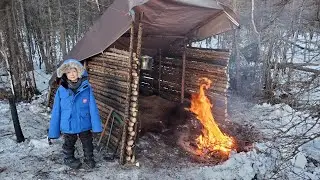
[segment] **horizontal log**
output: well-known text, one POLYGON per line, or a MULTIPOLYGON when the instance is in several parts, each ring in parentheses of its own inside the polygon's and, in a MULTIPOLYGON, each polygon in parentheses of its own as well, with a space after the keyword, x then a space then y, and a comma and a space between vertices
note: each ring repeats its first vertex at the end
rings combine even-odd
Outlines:
MULTIPOLYGON (((112 134, 110 135, 109 144, 112 143, 113 145, 111 146, 117 145, 118 141, 121 141, 121 136, 117 137, 112 134)), ((104 140, 105 138, 105 143, 107 143, 108 137, 109 134, 106 133, 105 137, 104 140)))
MULTIPOLYGON (((194 71, 188 71, 190 72, 186 72, 185 77, 186 82, 187 80, 191 81, 198 82, 199 78, 203 77, 207 77, 208 78, 214 82, 218 82, 222 83, 227 82, 228 79, 226 74, 207 73, 203 73, 194 71)), ((171 81, 176 83, 180 83, 181 81, 181 76, 183 76, 179 73, 174 73, 164 72, 161 76, 161 80, 171 81)), ((157 76, 153 78, 158 80, 158 76, 157 76)), ((149 79, 147 78, 141 77, 144 79, 149 79)))
MULTIPOLYGON (((122 133, 122 126, 114 121, 112 129, 111 135, 115 137, 115 138, 120 137, 121 137, 122 133)), ((111 121, 108 125, 108 127, 106 129, 107 134, 106 137, 110 131, 111 121)))
POLYGON ((89 78, 89 82, 92 84, 94 84, 98 85, 103 88, 110 89, 114 90, 115 91, 126 93, 129 93, 129 89, 130 87, 128 82, 126 86, 122 86, 124 85, 119 83, 120 81, 117 82, 105 80, 104 81, 99 79, 94 79, 94 77, 91 78, 93 79, 89 78))
MULTIPOLYGON (((180 93, 181 89, 181 85, 179 84, 174 83, 165 81, 161 81, 161 86, 160 90, 162 91, 162 90, 166 91, 167 90, 173 91, 179 93, 180 93)), ((219 94, 226 94, 227 90, 226 88, 216 87, 218 86, 210 88, 211 93, 212 92, 215 92, 219 94)), ((197 85, 192 86, 189 84, 185 89, 186 92, 191 91, 195 91, 197 92, 199 88, 199 86, 197 85)))
POLYGON ((117 94, 121 93, 126 94, 126 95, 122 97, 126 99, 129 94, 129 87, 124 88, 124 87, 119 86, 116 84, 110 83, 106 83, 108 82, 103 83, 100 81, 95 80, 93 81, 94 80, 90 81, 91 85, 95 84, 97 86, 103 89, 103 91, 110 92, 112 94, 117 94))
MULTIPOLYGON (((210 88, 209 86, 209 89, 213 89, 217 87, 227 89, 228 87, 228 82, 215 81, 213 78, 212 83, 210 88)), ((185 81, 185 85, 186 87, 195 88, 199 89, 200 85, 198 81, 193 81, 189 79, 186 79, 185 81)))
POLYGON ((94 89, 94 90, 95 93, 99 93, 106 96, 118 101, 119 103, 128 102, 129 98, 129 94, 127 91, 126 93, 111 89, 106 88, 102 86, 96 82, 92 82, 91 84, 94 89), (113 95, 114 97, 114 98, 112 97, 113 95))
MULTIPOLYGON (((230 53, 228 52, 223 52, 211 50, 205 50, 193 49, 187 48, 186 51, 186 58, 190 57, 193 58, 197 58, 205 60, 211 60, 215 59, 220 60, 229 60, 230 53)), ((183 50, 181 49, 173 49, 175 50, 170 50, 168 56, 173 56, 181 57, 182 55, 183 50)))
POLYGON ((104 52, 100 55, 105 56, 110 56, 119 57, 123 58, 128 59, 128 63, 129 61, 129 59, 130 55, 119 54, 117 53, 111 52, 105 51, 107 52, 104 52))
MULTIPOLYGON (((124 55, 129 56, 130 56, 130 52, 129 51, 121 50, 114 48, 108 48, 107 50, 115 53, 124 55)), ((133 56, 136 57, 136 53, 133 53, 133 56)))
POLYGON ((117 101, 120 103, 125 102, 123 101, 128 101, 130 95, 128 94, 130 93, 125 93, 121 92, 111 89, 105 88, 100 86, 95 83, 91 83, 92 88, 93 86, 94 92, 94 93, 98 93, 106 96, 107 97, 108 97, 117 101))
MULTIPOLYGON (((226 66, 217 65, 211 64, 206 63, 197 61, 186 60, 186 70, 200 70, 206 72, 226 72, 227 68, 226 66)), ((165 61, 161 61, 161 65, 165 67, 166 66, 174 68, 181 69, 182 65, 182 61, 180 60, 176 61, 170 60, 163 60, 165 61)), ((159 62, 155 61, 156 68, 157 66, 158 68, 159 62)))
POLYGON ((89 74, 91 73, 94 74, 92 73, 100 74, 100 76, 107 77, 112 79, 113 77, 113 79, 125 82, 129 82, 129 76, 126 76, 119 74, 114 73, 106 72, 105 71, 100 69, 88 68, 89 74))
POLYGON ((169 93, 167 93, 161 92, 160 97, 161 97, 170 101, 176 102, 180 102, 180 95, 173 95, 169 93))
POLYGON ((187 61, 191 61, 200 62, 208 64, 217 65, 225 67, 227 67, 229 63, 228 59, 227 61, 225 60, 213 59, 207 60, 209 59, 205 60, 207 59, 201 59, 198 57, 189 57, 191 56, 187 57, 186 58, 187 61))
MULTIPOLYGON (((186 69, 186 77, 204 77, 208 77, 211 79, 215 78, 216 79, 225 80, 225 82, 228 78, 227 77, 227 73, 226 71, 222 72, 217 71, 207 72, 201 70, 193 69, 186 69)), ((162 67, 161 75, 161 79, 163 75, 165 79, 166 76, 172 76, 175 78, 181 77, 181 71, 178 69, 170 69, 164 70, 162 67)), ((151 77, 158 77, 158 75, 155 75, 151 77)))
POLYGON ((96 56, 91 58, 88 62, 88 64, 89 64, 93 62, 97 62, 109 64, 115 65, 119 66, 128 67, 128 68, 131 67, 130 62, 129 63, 128 58, 124 58, 112 56, 101 55, 103 56, 96 56))
POLYGON ((113 62, 107 61, 109 59, 104 59, 104 60, 101 58, 100 57, 98 61, 97 59, 99 58, 97 58, 93 59, 94 60, 88 62, 88 65, 95 65, 105 67, 112 69, 119 70, 123 70, 129 72, 131 68, 132 67, 128 65, 130 64, 123 63, 119 61, 118 62, 114 61, 113 62), (103 60, 100 60, 101 59, 103 60))
POLYGON ((101 73, 97 73, 92 71, 89 71, 89 80, 96 80, 100 81, 104 83, 111 83, 121 87, 126 88, 130 87, 130 83, 127 81, 121 81, 117 79, 114 77, 107 76, 101 73))
POLYGON ((121 70, 113 69, 99 65, 94 65, 91 63, 92 64, 88 64, 88 68, 91 69, 97 69, 103 72, 105 73, 103 74, 111 74, 115 76, 120 76, 129 77, 130 75, 129 71, 121 70))
MULTIPOLYGON (((214 86, 210 87, 210 89, 208 90, 215 92, 226 93, 227 91, 227 85, 223 85, 226 87, 214 86)), ((193 90, 199 89, 199 85, 194 83, 189 83, 186 85, 186 89, 195 89, 193 90)), ((175 87, 178 88, 180 87, 175 87)), ((222 84, 221 86, 223 86, 222 84)))
POLYGON ((128 114, 126 113, 129 109, 129 105, 128 102, 126 102, 120 103, 113 99, 111 99, 107 97, 102 94, 98 93, 95 94, 96 98, 97 99, 102 102, 105 103, 110 106, 116 109, 120 112, 124 114, 128 114))
POLYGON ((194 81, 198 81, 199 79, 200 78, 205 77, 211 80, 211 81, 215 81, 215 82, 219 81, 224 82, 228 82, 228 79, 227 74, 213 74, 215 73, 208 74, 210 73, 206 74, 193 71, 189 71, 191 72, 186 72, 185 77, 187 79, 194 81))

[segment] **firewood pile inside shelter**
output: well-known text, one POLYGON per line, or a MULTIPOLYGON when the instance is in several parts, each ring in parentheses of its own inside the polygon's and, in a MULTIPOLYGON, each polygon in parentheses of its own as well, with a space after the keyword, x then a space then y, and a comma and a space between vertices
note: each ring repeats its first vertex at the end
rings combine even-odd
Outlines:
MULTIPOLYGON (((114 2, 64 59, 71 58, 78 59, 83 63, 89 74, 89 81, 93 88, 104 126, 104 130, 98 142, 98 146, 119 157, 120 164, 127 164, 134 163, 141 151, 137 151, 137 143, 139 138, 149 131, 161 133, 166 132, 175 145, 200 162, 210 162, 215 163, 228 159, 231 151, 241 150, 247 145, 239 135, 242 127, 227 120, 228 63, 230 54, 229 50, 205 49, 191 47, 191 42, 233 29, 239 26, 237 18, 228 4, 221 4, 216 1, 201 0, 196 2, 178 0, 174 1, 150 0, 142 4, 137 1, 131 1, 115 0, 114 2)), ((52 107, 55 92, 59 84, 59 80, 52 76, 48 105, 52 107)))

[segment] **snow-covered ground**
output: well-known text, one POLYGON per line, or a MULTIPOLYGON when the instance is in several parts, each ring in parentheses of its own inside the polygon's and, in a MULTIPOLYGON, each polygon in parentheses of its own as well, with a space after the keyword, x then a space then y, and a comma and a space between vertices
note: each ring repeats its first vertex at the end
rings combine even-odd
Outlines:
MULTIPOLYGON (((18 110, 21 125, 26 141, 17 145, 15 141, 15 136, 8 103, 4 101, 0 102, 0 180, 13 179, 132 179, 222 179, 226 180, 230 179, 269 179, 273 178, 278 179, 308 179, 315 180, 320 179, 320 139, 316 138, 308 143, 298 148, 296 152, 293 151, 294 146, 290 146, 291 138, 297 138, 297 142, 303 142, 298 137, 307 130, 312 129, 302 136, 312 138, 315 133, 319 133, 319 124, 314 124, 316 119, 309 116, 307 113, 297 112, 285 104, 272 106, 268 104, 257 105, 248 103, 241 99, 237 98, 230 99, 232 103, 229 110, 231 120, 246 124, 252 124, 266 137, 260 142, 255 143, 252 151, 245 153, 233 153, 229 160, 219 165, 213 166, 207 166, 191 162, 179 162, 173 163, 169 159, 168 162, 160 162, 151 158, 148 161, 144 158, 136 159, 140 166, 120 166, 117 161, 113 162, 108 162, 104 160, 102 155, 95 151, 95 156, 97 163, 97 168, 90 170, 71 170, 67 167, 63 165, 62 158, 61 148, 63 141, 60 139, 53 141, 53 145, 49 146, 46 139, 47 133, 47 129, 50 116, 47 112, 47 109, 43 106, 44 98, 40 97, 31 103, 19 103, 18 110), (278 175, 274 175, 275 171, 279 171, 278 175), (295 125, 294 129, 291 125, 295 125)), ((142 137, 138 146, 142 147, 147 146, 150 142, 147 137, 142 137)), ((77 143, 78 149, 76 156, 81 157, 82 151, 77 143)), ((145 150, 140 153, 146 153, 145 150)))

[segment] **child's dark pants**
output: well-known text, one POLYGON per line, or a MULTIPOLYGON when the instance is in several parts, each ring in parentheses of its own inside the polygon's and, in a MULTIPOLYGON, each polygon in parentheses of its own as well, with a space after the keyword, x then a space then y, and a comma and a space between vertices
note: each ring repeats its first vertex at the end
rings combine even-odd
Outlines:
MULTIPOLYGON (((64 134, 64 143, 62 147, 64 156, 64 160, 65 164, 73 168, 79 168, 81 164, 79 160, 74 157, 75 145, 76 142, 78 138, 78 134, 64 134)), ((95 162, 93 158, 93 146, 92 142, 93 140, 91 131, 86 131, 79 133, 79 137, 82 143, 84 155, 84 166, 85 164, 88 168, 92 168, 95 166, 95 162)))

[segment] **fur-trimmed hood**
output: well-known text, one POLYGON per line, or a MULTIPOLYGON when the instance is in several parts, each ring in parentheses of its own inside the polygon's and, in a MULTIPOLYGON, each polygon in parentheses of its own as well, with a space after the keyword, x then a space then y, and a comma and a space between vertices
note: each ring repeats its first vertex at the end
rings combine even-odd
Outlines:
POLYGON ((65 61, 64 61, 62 65, 57 69, 57 77, 60 78, 65 74, 67 70, 71 68, 75 68, 77 70, 78 74, 78 78, 82 78, 82 77, 87 75, 86 71, 84 67, 78 60, 73 59, 69 59, 65 61))

